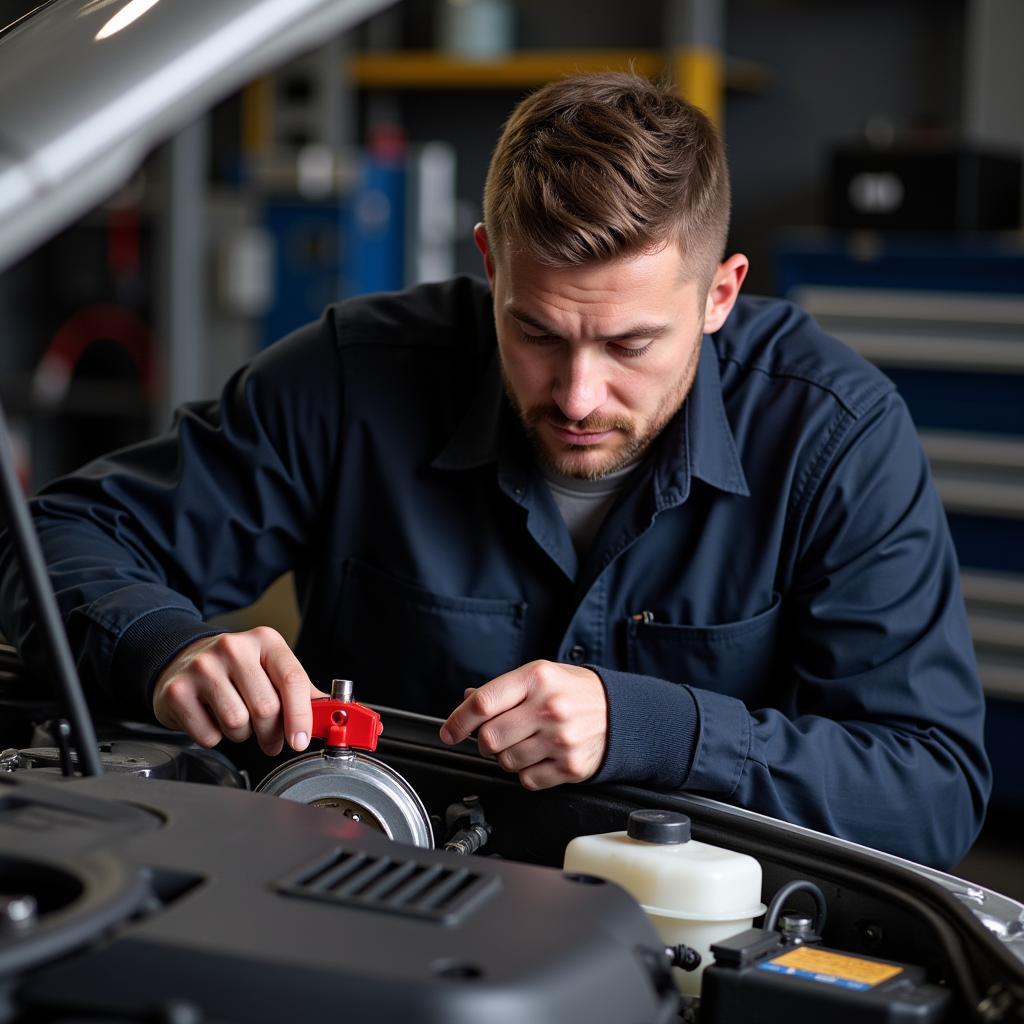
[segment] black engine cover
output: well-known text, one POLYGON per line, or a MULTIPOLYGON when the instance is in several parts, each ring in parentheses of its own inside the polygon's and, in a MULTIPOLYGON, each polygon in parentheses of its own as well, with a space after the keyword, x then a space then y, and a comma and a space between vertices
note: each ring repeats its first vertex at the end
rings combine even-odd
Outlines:
POLYGON ((15 1005, 34 1019, 81 1011, 131 1019, 164 1019, 169 1007, 192 1006, 198 1019, 225 1021, 313 1020, 459 1022, 650 1022, 670 1020, 679 1002, 656 934, 635 902, 616 886, 572 877, 550 868, 428 851, 396 844, 343 816, 277 798, 226 788, 113 775, 84 779, 44 781, 37 772, 0 777, 0 875, 3 890, 36 896, 40 919, 26 932, 0 935, 0 983, 13 983, 15 1005))

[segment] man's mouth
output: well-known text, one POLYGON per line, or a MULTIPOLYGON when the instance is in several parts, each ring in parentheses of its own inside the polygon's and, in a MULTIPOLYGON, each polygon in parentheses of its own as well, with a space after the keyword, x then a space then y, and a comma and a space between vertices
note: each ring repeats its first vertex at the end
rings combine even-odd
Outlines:
POLYGON ((548 419, 547 423, 557 439, 569 445, 582 446, 596 445, 611 437, 615 430, 610 429, 606 430, 584 430, 562 427, 548 419))

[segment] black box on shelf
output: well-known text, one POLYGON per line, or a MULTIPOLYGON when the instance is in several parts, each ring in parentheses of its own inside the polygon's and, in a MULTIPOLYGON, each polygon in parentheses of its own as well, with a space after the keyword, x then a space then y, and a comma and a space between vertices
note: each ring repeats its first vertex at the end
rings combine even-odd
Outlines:
POLYGON ((835 228, 916 231, 966 231, 1016 229, 1021 223, 1022 162, 1020 155, 959 147, 937 149, 911 148, 874 149, 861 147, 836 149, 832 154, 829 178, 829 224, 835 228))

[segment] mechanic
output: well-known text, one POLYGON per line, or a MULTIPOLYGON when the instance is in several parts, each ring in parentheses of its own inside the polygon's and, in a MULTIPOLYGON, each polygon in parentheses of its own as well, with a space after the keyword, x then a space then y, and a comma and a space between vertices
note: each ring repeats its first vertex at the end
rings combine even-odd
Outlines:
MULTIPOLYGON (((32 508, 74 652, 94 702, 183 731, 205 746, 255 736, 266 754, 307 747, 315 681, 351 676, 364 699, 448 718, 439 734, 449 744, 471 736, 529 789, 606 779, 700 793, 940 867, 956 864, 979 830, 991 780, 982 742, 983 706, 948 528, 910 417, 889 380, 783 300, 738 297, 749 261, 725 250, 730 201, 724 149, 708 118, 664 88, 626 73, 564 79, 525 98, 506 123, 487 174, 483 222, 474 229, 488 283, 467 277, 344 302, 256 357, 231 378, 219 400, 183 406, 167 434, 99 460, 43 489, 32 508), (211 615, 249 604, 284 571, 293 570, 303 619, 295 651, 270 627, 227 633, 207 623, 211 615)), ((31 667, 40 655, 26 600, 6 549, 1 557, 3 626, 31 667)))

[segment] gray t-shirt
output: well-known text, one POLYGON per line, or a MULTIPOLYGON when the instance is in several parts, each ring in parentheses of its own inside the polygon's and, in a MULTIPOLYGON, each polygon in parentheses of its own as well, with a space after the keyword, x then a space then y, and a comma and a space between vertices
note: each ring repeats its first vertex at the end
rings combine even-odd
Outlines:
POLYGON ((623 468, 596 480, 583 480, 563 476, 546 467, 542 467, 543 475, 558 508, 567 525, 578 557, 583 558, 594 540, 605 517, 610 510, 630 473, 636 468, 636 461, 623 468))

